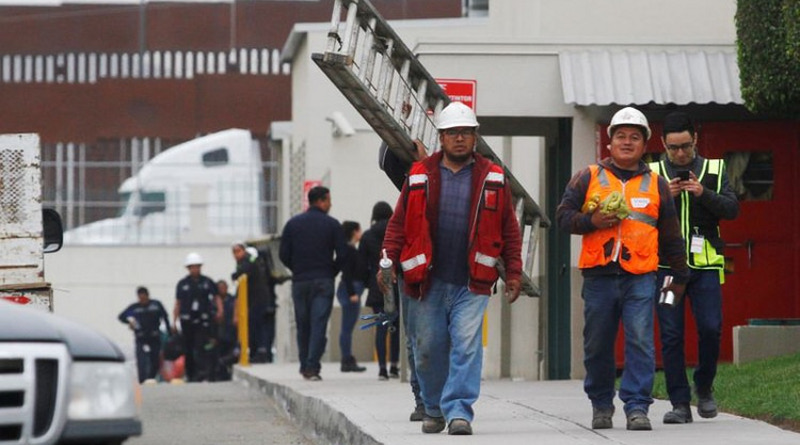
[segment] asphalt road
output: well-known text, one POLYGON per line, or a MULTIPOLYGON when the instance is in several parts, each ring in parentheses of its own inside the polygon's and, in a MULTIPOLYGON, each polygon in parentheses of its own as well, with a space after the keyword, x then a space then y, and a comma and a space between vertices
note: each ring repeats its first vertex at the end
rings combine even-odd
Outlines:
POLYGON ((142 386, 142 408, 143 436, 126 440, 125 445, 157 445, 170 444, 175 445, 266 444, 317 445, 310 433, 306 434, 275 405, 274 401, 261 393, 232 382, 200 383, 177 385, 165 384, 142 386))

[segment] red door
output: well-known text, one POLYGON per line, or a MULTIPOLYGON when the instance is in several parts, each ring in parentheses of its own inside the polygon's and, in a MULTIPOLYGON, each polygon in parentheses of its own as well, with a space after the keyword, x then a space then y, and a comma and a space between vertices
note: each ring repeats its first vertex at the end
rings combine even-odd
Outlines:
MULTIPOLYGON (((745 325, 753 318, 800 318, 800 205, 800 125, 792 122, 738 122, 703 122, 699 130, 699 154, 705 157, 726 159, 730 176, 742 178, 739 217, 732 221, 721 221, 722 238, 726 241, 725 255, 731 269, 723 286, 723 324, 720 361, 731 361, 733 357, 732 344, 734 326, 745 325)), ((687 364, 692 365, 697 363, 697 334, 690 311, 687 306, 686 351, 687 364)), ((653 137, 648 144, 648 152, 662 153, 660 123, 652 123, 653 137)), ((616 350, 617 365, 621 368, 624 362, 621 328, 616 350)), ((600 148, 608 143, 603 125, 600 129, 600 148)), ((660 343, 656 334, 657 363, 660 368, 660 343)), ((608 150, 598 150, 602 157, 607 156, 608 150)))
POLYGON ((723 286, 723 326, 721 352, 721 361, 732 361, 732 327, 747 324, 749 318, 795 318, 800 316, 800 278, 798 278, 800 241, 800 164, 797 123, 785 122, 720 122, 703 124, 700 139, 701 154, 711 157, 726 158, 732 175, 742 168, 734 164, 744 161, 740 154, 738 160, 733 160, 732 153, 749 153, 748 164, 743 174, 748 193, 740 199, 740 214, 736 220, 721 222, 721 232, 726 244, 725 256, 732 265, 732 273, 726 274, 726 282, 723 286), (773 174, 771 187, 768 171, 770 167, 773 174))

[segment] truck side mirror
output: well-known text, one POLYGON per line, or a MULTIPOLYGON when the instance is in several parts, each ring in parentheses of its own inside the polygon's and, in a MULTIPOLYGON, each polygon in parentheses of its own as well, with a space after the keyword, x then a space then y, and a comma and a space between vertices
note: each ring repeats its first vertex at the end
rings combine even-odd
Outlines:
POLYGON ((62 247, 63 241, 63 226, 60 216, 57 211, 47 208, 42 209, 43 233, 43 253, 50 253, 57 252, 62 247))

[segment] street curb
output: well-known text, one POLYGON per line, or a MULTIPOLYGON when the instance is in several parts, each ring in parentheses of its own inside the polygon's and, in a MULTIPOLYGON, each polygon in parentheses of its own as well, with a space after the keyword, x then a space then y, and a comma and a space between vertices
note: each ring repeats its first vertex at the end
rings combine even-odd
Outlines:
POLYGON ((287 416, 307 431, 312 431, 315 438, 323 440, 327 443, 339 445, 382 445, 382 443, 363 431, 343 414, 322 400, 311 396, 304 395, 287 386, 268 381, 252 375, 235 366, 233 373, 233 380, 240 383, 249 388, 255 389, 271 398, 283 409, 287 416))

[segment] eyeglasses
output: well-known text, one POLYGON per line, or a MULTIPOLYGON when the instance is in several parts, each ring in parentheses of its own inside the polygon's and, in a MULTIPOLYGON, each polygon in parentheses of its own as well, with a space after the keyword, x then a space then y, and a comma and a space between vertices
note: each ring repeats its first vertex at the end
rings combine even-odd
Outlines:
POLYGON ((444 135, 451 137, 455 137, 460 136, 465 138, 469 136, 475 136, 475 128, 450 128, 443 130, 444 135))
POLYGON ((676 144, 678 145, 670 144, 666 145, 666 148, 671 151, 678 151, 676 150, 688 151, 694 146, 694 142, 692 140, 691 142, 687 142, 682 144, 676 144))

